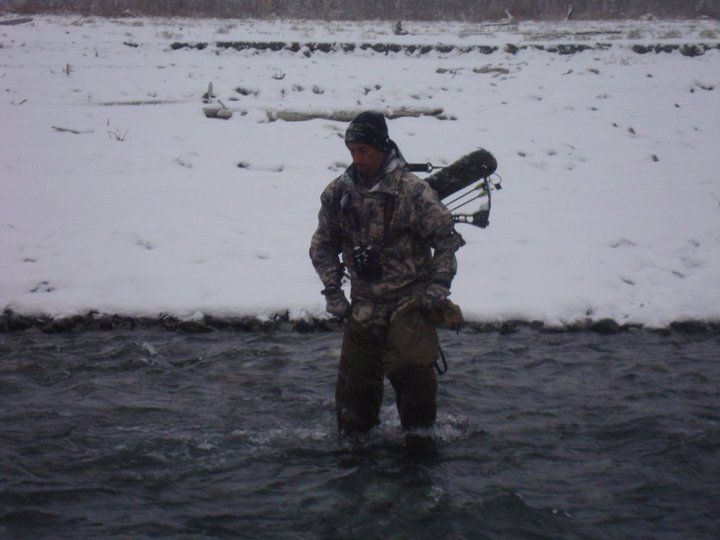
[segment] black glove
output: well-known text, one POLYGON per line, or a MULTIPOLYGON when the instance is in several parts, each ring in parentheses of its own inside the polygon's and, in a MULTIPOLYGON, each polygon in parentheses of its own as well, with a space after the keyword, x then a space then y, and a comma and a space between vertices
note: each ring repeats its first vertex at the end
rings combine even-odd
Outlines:
POLYGON ((335 317, 344 318, 347 314, 350 308, 350 305, 342 289, 338 286, 331 286, 324 289, 322 292, 326 299, 326 311, 335 317))

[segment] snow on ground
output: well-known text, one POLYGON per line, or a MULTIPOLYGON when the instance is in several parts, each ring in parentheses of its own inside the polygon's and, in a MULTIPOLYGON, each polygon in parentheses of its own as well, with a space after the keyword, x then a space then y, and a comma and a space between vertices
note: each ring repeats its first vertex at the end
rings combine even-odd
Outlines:
POLYGON ((323 187, 350 162, 341 138, 347 123, 320 119, 299 122, 271 121, 268 112, 289 110, 309 113, 406 107, 424 109, 443 108, 443 115, 389 120, 390 133, 409 160, 444 165, 481 146, 497 157, 504 189, 495 195, 489 229, 458 225, 468 244, 459 252, 460 267, 452 292, 468 318, 476 321, 529 320, 552 326, 606 318, 658 328, 676 320, 720 320, 720 53, 718 21, 621 21, 495 25, 403 23, 407 35, 394 36, 391 23, 336 23, 161 19, 105 19, 77 17, 38 17, 28 24, 0 27, 0 310, 57 316, 95 311, 128 315, 193 317, 201 313, 221 317, 288 313, 294 318, 325 316, 321 288, 307 255, 323 187), (238 50, 216 47, 217 41, 269 41, 481 45, 498 46, 495 52, 378 53, 357 48, 353 53, 238 50), (694 58, 675 52, 637 54, 632 45, 708 43, 712 49, 694 58), (236 111, 230 120, 206 119, 201 98, 211 81, 217 98, 236 111), (566 55, 532 47, 559 43, 602 47, 566 55), (175 42, 208 43, 203 49, 169 47, 175 42), (508 43, 523 47, 515 54, 505 51, 508 43))

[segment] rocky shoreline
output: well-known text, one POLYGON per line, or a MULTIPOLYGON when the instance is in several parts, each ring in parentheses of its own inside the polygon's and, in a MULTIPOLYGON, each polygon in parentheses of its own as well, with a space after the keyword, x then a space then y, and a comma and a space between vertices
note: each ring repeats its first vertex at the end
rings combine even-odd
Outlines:
MULTIPOLYGON (((6 309, 0 316, 0 334, 31 331, 49 334, 64 333, 77 333, 93 331, 117 331, 143 329, 153 329, 194 334, 222 331, 247 332, 272 332, 276 331, 313 332, 338 332, 342 329, 338 321, 333 319, 291 319, 287 313, 275 315, 266 319, 251 316, 222 318, 206 315, 201 318, 183 319, 168 314, 159 314, 155 317, 108 314, 91 311, 85 314, 60 317, 41 315, 33 316, 16 313, 6 309)), ((608 335, 637 330, 668 334, 676 332, 685 334, 720 333, 720 321, 683 320, 674 322, 663 328, 647 328, 637 324, 621 324, 612 319, 588 320, 561 326, 546 326, 540 321, 511 320, 490 322, 466 322, 463 329, 470 332, 511 334, 525 328, 547 333, 570 332, 591 332, 608 335)))
MULTIPOLYGON (((533 44, 521 45, 507 44, 502 47, 491 45, 476 45, 466 46, 447 44, 407 44, 389 43, 311 42, 306 43, 277 41, 219 41, 214 43, 206 42, 173 42, 170 46, 170 50, 192 49, 203 50, 211 46, 221 49, 233 49, 238 51, 251 50, 259 52, 278 52, 283 51, 302 54, 308 58, 316 53, 353 53, 357 51, 370 51, 378 54, 403 53, 409 56, 416 55, 423 55, 433 52, 444 54, 452 53, 461 54, 473 53, 490 54, 500 51, 512 54, 527 50, 537 50, 560 55, 566 55, 595 50, 611 49, 615 44, 605 42, 590 44, 533 44)), ((716 43, 657 44, 634 44, 629 49, 638 54, 680 52, 683 56, 692 57, 700 56, 713 49, 720 49, 720 42, 716 43)))

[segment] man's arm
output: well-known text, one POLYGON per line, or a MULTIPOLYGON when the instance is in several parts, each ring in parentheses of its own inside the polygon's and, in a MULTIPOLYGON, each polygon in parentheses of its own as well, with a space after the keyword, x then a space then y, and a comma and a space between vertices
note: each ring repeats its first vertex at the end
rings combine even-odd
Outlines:
POLYGON ((344 268, 339 258, 342 247, 342 235, 337 217, 338 212, 333 207, 333 190, 329 187, 321 194, 321 208, 318 215, 318 226, 312 237, 309 253, 312 263, 323 284, 326 288, 331 287, 340 287, 344 268))
POLYGON ((342 249, 342 235, 338 219, 338 211, 333 203, 335 199, 331 185, 321 194, 321 207, 318 219, 318 227, 313 235, 309 252, 313 264, 324 286, 322 293, 326 300, 326 311, 332 315, 341 319, 345 317, 350 309, 350 305, 341 287, 344 268, 338 256, 342 249))

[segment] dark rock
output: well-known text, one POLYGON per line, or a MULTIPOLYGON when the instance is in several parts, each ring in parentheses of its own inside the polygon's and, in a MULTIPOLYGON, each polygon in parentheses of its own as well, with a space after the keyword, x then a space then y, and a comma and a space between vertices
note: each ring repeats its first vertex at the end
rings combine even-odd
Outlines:
POLYGON ((8 332, 23 331, 35 326, 35 320, 29 317, 17 314, 10 310, 6 310, 3 314, 1 320, 0 328, 2 332, 8 332))
POLYGON ((205 316, 203 321, 206 326, 212 329, 221 330, 225 330, 232 329, 232 326, 229 320, 220 319, 210 316, 205 316))
POLYGON ((50 323, 47 328, 53 333, 64 333, 69 332, 73 330, 79 325, 84 322, 84 318, 81 316, 71 316, 69 317, 65 317, 53 319, 50 323))
POLYGON ((566 55, 575 54, 586 50, 591 47, 587 45, 562 44, 557 47, 557 53, 561 55, 566 55))
POLYGON ((503 321, 498 332, 502 335, 509 335, 517 332, 518 328, 517 324, 511 321, 503 321))
MULTIPOLYGON (((575 321, 575 322, 567 324, 564 330, 568 332, 582 332, 588 330, 588 326, 585 322, 581 321, 575 321)), ((562 328, 559 330, 564 331, 562 328)))
POLYGON ((692 57, 700 56, 704 54, 706 50, 706 47, 702 45, 694 45, 686 44, 680 47, 680 51, 683 56, 692 57))
POLYGON ((671 323, 670 327, 674 331, 693 334, 702 333, 706 332, 709 328, 707 323, 703 321, 695 320, 687 320, 683 321, 678 321, 671 323))
POLYGON ((202 322, 198 321, 191 321, 181 321, 177 326, 178 330, 188 333, 198 334, 199 333, 208 333, 213 331, 213 329, 202 322))
POLYGON ((605 335, 617 334, 621 332, 622 328, 615 320, 609 318, 605 318, 597 321, 592 322, 589 326, 589 330, 598 333, 605 335))
MULTIPOLYGON (((475 49, 479 52, 483 54, 491 54, 497 51, 499 47, 495 46, 477 46, 475 49)), ((510 52, 512 51, 508 51, 506 52, 510 52)))
POLYGON ((303 319, 291 322, 291 327, 296 331, 303 333, 309 333, 320 329, 319 325, 316 321, 312 320, 307 320, 303 319))
POLYGON ((114 328, 114 324, 113 317, 105 315, 95 318, 95 323, 98 329, 106 331, 112 330, 114 328))

